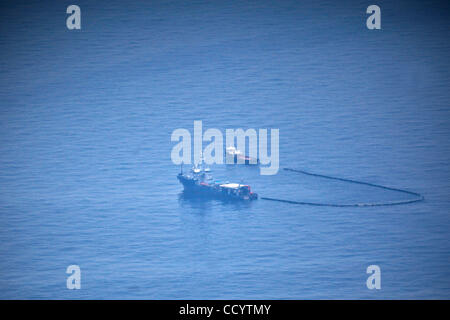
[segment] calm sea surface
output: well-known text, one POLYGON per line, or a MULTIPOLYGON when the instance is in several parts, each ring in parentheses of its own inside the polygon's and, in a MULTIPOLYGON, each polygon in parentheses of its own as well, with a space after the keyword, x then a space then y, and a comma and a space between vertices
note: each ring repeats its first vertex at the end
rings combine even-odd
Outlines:
MULTIPOLYGON (((382 31, 366 29, 367 1, 195 1, 79 1, 83 29, 71 31, 65 25, 67 2, 31 4, 16 2, 2 4, 0 24, 0 298, 85 299, 89 298, 198 299, 323 299, 450 298, 450 167, 450 47, 449 8, 438 2, 423 4, 412 1, 376 1, 382 12, 382 31), (260 200, 247 204, 185 198, 176 177, 180 169, 170 159, 172 131, 180 127, 193 131, 193 120, 202 120, 204 128, 280 128, 280 166, 366 181, 422 193, 426 201, 410 205, 364 208, 336 208, 303 206, 260 200), (66 267, 72 264, 81 266, 81 290, 66 289, 66 267), (366 268, 373 264, 380 265, 382 290, 368 290, 366 268)), ((301 201, 349 203, 391 201, 409 197, 399 193, 281 171, 275 176, 260 176, 257 168, 213 166, 215 179, 247 182, 259 195, 301 201)))

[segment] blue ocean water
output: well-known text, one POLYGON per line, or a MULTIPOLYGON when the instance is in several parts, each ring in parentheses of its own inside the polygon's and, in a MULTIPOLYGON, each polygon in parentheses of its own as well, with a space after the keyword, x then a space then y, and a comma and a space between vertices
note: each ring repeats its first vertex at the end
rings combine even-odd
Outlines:
MULTIPOLYGON (((449 235, 450 153, 450 49, 449 6, 441 2, 377 1, 382 13, 382 30, 366 29, 366 1, 148 1, 79 1, 35 4, 18 1, 1 5, 0 42, 0 299, 57 299, 381 299, 450 298, 450 239, 449 235), (204 128, 280 128, 280 166, 370 182, 422 193, 426 201, 402 206, 363 208, 338 208, 303 206, 260 200, 247 204, 185 198, 176 177, 180 169, 170 159, 172 131, 178 128, 193 130, 193 120, 202 120, 204 128), (82 30, 66 29, 66 7, 72 3, 81 7, 82 30), (66 267, 79 264, 82 274, 80 291, 66 289, 66 267), (366 289, 366 268, 373 263, 381 267, 381 290, 366 289)), ((214 166, 217 179, 248 182, 260 196, 315 202, 376 202, 404 199, 404 194, 280 171, 276 176, 261 176, 257 168, 214 166)))

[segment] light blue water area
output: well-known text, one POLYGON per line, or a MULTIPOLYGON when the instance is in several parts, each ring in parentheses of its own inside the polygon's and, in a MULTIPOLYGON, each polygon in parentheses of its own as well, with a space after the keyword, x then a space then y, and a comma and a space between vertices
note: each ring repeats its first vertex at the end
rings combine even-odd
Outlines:
MULTIPOLYGON (((0 31, 0 298, 84 299, 89 298, 201 299, 424 298, 450 298, 450 242, 449 233, 450 155, 449 62, 450 55, 448 5, 437 2, 378 1, 382 14, 382 30, 367 30, 365 1, 197 1, 76 1, 82 12, 82 30, 68 31, 65 25, 67 3, 32 5, 17 1, 1 7, 0 31), (204 131, 209 128, 280 128, 280 166, 365 181, 422 193, 426 201, 402 206, 363 208, 312 207, 260 200, 247 204, 185 198, 176 176, 180 168, 170 160, 172 131, 180 127, 193 131, 193 120, 203 120, 204 131), (82 269, 82 290, 66 290, 66 268, 73 263, 82 269), (368 290, 366 268, 373 263, 381 267, 382 290, 368 290)), ((275 176, 261 176, 255 167, 213 166, 216 179, 248 183, 261 196, 313 202, 380 202, 406 199, 408 195, 281 171, 275 176)))

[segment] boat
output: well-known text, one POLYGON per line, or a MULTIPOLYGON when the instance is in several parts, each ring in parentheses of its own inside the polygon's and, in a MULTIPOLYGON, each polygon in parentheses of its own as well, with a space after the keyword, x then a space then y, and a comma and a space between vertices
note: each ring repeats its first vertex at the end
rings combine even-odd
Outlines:
POLYGON ((194 166, 189 173, 183 173, 183 168, 177 176, 178 179, 183 186, 186 193, 194 195, 232 200, 240 200, 249 201, 258 199, 258 195, 252 191, 249 185, 237 183, 221 183, 213 180, 210 169, 194 165, 194 166))
POLYGON ((241 164, 250 165, 259 165, 259 159, 248 156, 244 154, 239 150, 232 146, 230 146, 226 148, 227 163, 241 164))

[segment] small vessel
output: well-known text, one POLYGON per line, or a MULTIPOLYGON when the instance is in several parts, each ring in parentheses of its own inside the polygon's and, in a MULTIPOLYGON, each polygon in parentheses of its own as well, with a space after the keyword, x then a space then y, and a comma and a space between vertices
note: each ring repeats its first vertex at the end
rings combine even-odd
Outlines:
POLYGON ((259 159, 244 155, 241 151, 232 146, 226 147, 226 151, 227 163, 236 163, 234 164, 241 163, 247 165, 258 165, 259 163, 259 159))
POLYGON ((249 185, 237 183, 222 183, 214 181, 213 180, 210 173, 212 171, 207 167, 206 170, 203 165, 201 167, 195 166, 191 169, 190 173, 186 174, 181 171, 177 176, 178 180, 183 184, 185 192, 196 195, 210 197, 234 200, 254 200, 258 198, 258 195, 252 191, 249 185))

